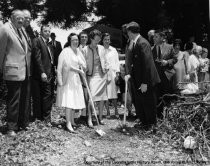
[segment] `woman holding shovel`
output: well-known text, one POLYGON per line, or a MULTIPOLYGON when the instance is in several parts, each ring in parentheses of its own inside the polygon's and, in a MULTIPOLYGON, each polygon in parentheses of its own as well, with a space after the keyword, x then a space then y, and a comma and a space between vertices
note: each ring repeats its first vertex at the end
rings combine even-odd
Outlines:
MULTIPOLYGON (((90 32, 89 37, 90 41, 90 45, 88 45, 86 50, 85 53, 85 57, 87 66, 87 70, 86 72, 92 100, 94 101, 92 102, 98 102, 99 106, 99 124, 104 125, 104 123, 102 120, 103 113, 104 103, 107 99, 107 93, 106 89, 107 83, 107 61, 105 57, 104 52, 103 46, 99 45, 99 43, 101 39, 101 32, 97 30, 94 30, 90 32)), ((91 103, 89 103, 88 108, 88 126, 92 128, 93 126, 92 122, 91 109, 91 103)))
POLYGON ((75 33, 71 33, 68 37, 67 47, 63 49, 63 50, 59 56, 58 62, 57 75, 58 83, 57 92, 56 105, 59 107, 64 107, 66 112, 66 126, 68 131, 72 133, 75 133, 73 126, 75 125, 74 118, 74 110, 78 109, 80 110, 85 108, 84 94, 83 93, 82 85, 79 74, 83 76, 85 75, 83 71, 86 67, 85 59, 84 58, 81 52, 78 47, 78 37, 75 33))

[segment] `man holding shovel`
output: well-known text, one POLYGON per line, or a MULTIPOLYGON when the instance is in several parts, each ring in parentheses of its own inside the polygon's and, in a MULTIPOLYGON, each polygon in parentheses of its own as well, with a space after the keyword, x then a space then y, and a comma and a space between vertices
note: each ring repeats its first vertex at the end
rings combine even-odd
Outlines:
POLYGON ((160 79, 155 66, 152 54, 151 47, 148 41, 140 35, 140 29, 139 24, 135 22, 130 22, 132 23, 127 24, 126 28, 129 39, 133 41, 132 56, 132 63, 129 64, 131 68, 131 74, 125 76, 125 81, 128 81, 131 77, 131 82, 132 82, 134 86, 132 86, 133 90, 131 91, 133 92, 134 104, 139 119, 140 119, 140 124, 136 124, 135 127, 141 128, 147 130, 151 128, 152 126, 156 124, 156 96, 155 85, 160 82, 160 79))

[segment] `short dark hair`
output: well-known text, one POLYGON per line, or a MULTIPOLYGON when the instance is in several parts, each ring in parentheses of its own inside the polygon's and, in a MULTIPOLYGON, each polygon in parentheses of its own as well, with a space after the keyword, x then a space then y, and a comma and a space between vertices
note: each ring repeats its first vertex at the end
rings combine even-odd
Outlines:
POLYGON ((71 45, 71 40, 72 36, 77 36, 77 37, 79 36, 75 33, 69 33, 71 34, 67 37, 67 41, 64 47, 67 47, 71 45))
POLYGON ((51 28, 52 27, 48 24, 44 24, 41 26, 41 30, 42 32, 43 28, 47 27, 51 28))
POLYGON ((88 36, 87 32, 83 31, 79 33, 79 39, 81 36, 82 35, 84 34, 88 36))
POLYGON ((159 37, 164 37, 165 39, 166 35, 165 32, 163 30, 159 29, 157 30, 155 30, 155 34, 159 34, 161 36, 159 37))
POLYGON ((129 23, 128 23, 126 27, 127 31, 131 31, 133 33, 140 33, 140 28, 139 24, 133 21, 129 23))
POLYGON ((102 36, 102 42, 105 37, 110 37, 112 36, 108 33, 103 33, 102 36))
POLYGON ((182 42, 181 39, 175 39, 173 42, 173 48, 176 44, 177 45, 181 46, 182 42))
POLYGON ((55 33, 53 31, 53 34, 52 32, 50 36, 52 37, 56 37, 55 33))
POLYGON ((193 48, 193 43, 191 42, 187 42, 185 45, 185 50, 192 50, 193 48))
POLYGON ((89 38, 91 39, 94 39, 95 36, 97 36, 101 37, 102 35, 100 31, 96 29, 92 30, 89 34, 89 38))

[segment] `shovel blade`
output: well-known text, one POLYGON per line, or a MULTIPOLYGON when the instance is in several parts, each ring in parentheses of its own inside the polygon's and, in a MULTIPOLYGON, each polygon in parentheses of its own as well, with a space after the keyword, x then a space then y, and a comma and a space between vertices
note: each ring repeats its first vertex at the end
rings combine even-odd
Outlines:
POLYGON ((99 129, 97 129, 96 132, 99 136, 102 136, 106 134, 103 130, 99 129))

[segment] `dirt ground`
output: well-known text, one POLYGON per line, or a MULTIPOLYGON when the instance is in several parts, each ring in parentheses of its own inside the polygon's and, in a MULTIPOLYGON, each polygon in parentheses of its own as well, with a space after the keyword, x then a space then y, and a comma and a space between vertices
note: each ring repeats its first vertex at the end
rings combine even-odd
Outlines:
MULTIPOLYGON (((0 124, 1 128, 0 139, 0 165, 3 166, 11 165, 36 166, 72 166, 95 165, 111 165, 118 166, 129 165, 129 166, 140 165, 193 165, 185 162, 188 160, 188 155, 181 149, 175 149, 170 145, 162 140, 158 140, 155 133, 149 133, 145 131, 139 131, 133 128, 134 122, 129 120, 127 124, 129 131, 121 132, 120 127, 122 123, 121 119, 110 118, 105 120, 106 125, 95 126, 95 129, 91 129, 84 125, 77 129, 78 134, 72 134, 65 130, 64 112, 53 107, 52 114, 53 127, 47 127, 41 122, 37 121, 31 124, 28 131, 22 131, 18 133, 16 137, 12 138, 5 134, 5 109, 3 105, 0 112, 0 124), (100 136, 94 131, 97 129, 101 129, 106 133, 104 136, 100 136)), ((119 107, 119 108, 121 115, 124 109, 119 107)))

